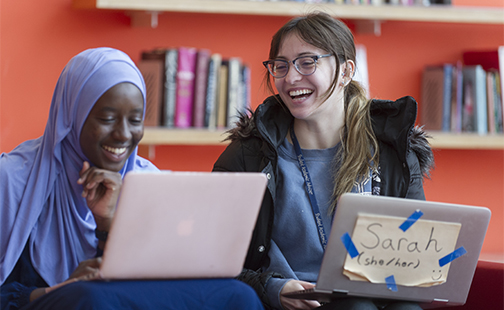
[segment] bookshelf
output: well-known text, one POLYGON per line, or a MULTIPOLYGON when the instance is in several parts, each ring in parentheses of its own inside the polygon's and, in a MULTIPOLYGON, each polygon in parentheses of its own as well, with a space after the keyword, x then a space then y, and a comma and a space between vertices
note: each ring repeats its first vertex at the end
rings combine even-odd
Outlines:
POLYGON ((222 142, 226 136, 225 131, 227 129, 222 129, 212 130, 195 128, 185 129, 175 129, 159 127, 145 127, 143 140, 139 141, 141 145, 222 145, 227 142, 222 142))
MULTIPOLYGON (((437 22, 471 24, 491 24, 504 25, 504 9, 492 7, 422 6, 401 6, 341 5, 330 3, 306 3, 287 1, 255 1, 233 0, 80 0, 72 0, 73 7, 79 9, 127 11, 132 17, 132 25, 136 16, 141 15, 146 16, 145 12, 154 14, 158 12, 174 12, 243 15, 282 16, 293 16, 312 11, 319 10, 324 11, 338 18, 353 20, 357 22, 396 21, 433 23, 437 22)), ((221 145, 224 137, 224 130, 211 131, 203 129, 173 129, 146 127, 142 145, 221 145)), ((504 134, 483 136, 469 133, 457 133, 430 132, 431 137, 430 142, 434 148, 459 149, 504 149, 504 134)))
MULTIPOLYGON (((192 129, 172 129, 156 127, 146 127, 143 138, 140 143, 142 145, 223 145, 229 143, 222 140, 226 137, 225 129, 212 130, 191 128, 192 129)), ((504 150, 504 135, 500 134, 479 135, 474 133, 453 133, 437 131, 432 131, 427 133, 430 136, 429 141, 433 148, 452 149, 487 149, 504 150)))
POLYGON ((432 138, 428 139, 433 148, 444 149, 487 149, 504 150, 504 135, 498 134, 479 135, 475 133, 453 133, 447 132, 433 131, 428 133, 432 138))
POLYGON ((316 10, 325 11, 336 17, 344 19, 367 20, 389 20, 462 23, 504 24, 504 10, 501 8, 479 7, 433 6, 428 7, 418 6, 395 6, 385 5, 381 6, 363 5, 340 5, 332 3, 309 3, 286 1, 263 1, 225 0, 173 0, 169 1, 163 0, 73 0, 73 7, 80 9, 101 9, 158 12, 166 11, 175 12, 226 14, 264 15, 287 16, 293 16, 316 10))

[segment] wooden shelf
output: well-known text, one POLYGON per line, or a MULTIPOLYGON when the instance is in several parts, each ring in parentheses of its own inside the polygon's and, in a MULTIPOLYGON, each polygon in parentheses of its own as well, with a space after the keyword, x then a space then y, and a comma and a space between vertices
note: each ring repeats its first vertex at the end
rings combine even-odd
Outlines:
POLYGON ((361 20, 389 20, 435 22, 495 24, 504 24, 504 8, 447 6, 443 5, 426 7, 422 6, 396 6, 384 5, 380 6, 364 5, 342 5, 327 3, 307 3, 287 1, 265 1, 227 0, 73 0, 73 7, 80 9, 102 9, 159 12, 165 11, 174 12, 208 13, 219 14, 269 15, 280 16, 294 16, 317 10, 324 11, 338 18, 361 20))
MULTIPOLYGON (((187 129, 171 129, 159 127, 146 127, 143 138, 139 145, 224 145, 228 143, 223 141, 226 136, 225 130, 187 129)), ((504 134, 481 135, 470 133, 459 133, 461 134, 433 131, 428 133, 432 138, 429 139, 431 146, 436 149, 491 149, 504 150, 504 134)))
POLYGON ((159 127, 145 127, 143 139, 140 141, 140 145, 224 145, 228 142, 221 142, 226 138, 225 130, 190 129, 171 129, 159 127))
POLYGON ((431 146, 436 149, 489 149, 504 150, 504 134, 496 134, 482 135, 470 133, 451 133, 434 131, 427 133, 433 137, 429 139, 431 146))

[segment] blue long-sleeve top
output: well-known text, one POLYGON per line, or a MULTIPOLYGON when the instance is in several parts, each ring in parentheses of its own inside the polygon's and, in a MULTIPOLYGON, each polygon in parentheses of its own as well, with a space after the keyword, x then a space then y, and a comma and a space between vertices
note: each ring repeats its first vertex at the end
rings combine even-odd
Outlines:
MULTIPOLYGON (((12 272, 0 288, 0 310, 16 310, 21 308, 29 303, 30 295, 34 289, 41 287, 48 287, 48 285, 38 273, 33 266, 30 256, 29 248, 27 242, 21 255, 12 272)), ((97 251, 97 256, 101 256, 103 252, 99 248, 97 251)))
POLYGON ((47 284, 37 272, 34 268, 31 262, 29 250, 27 244, 13 270, 9 276, 0 288, 0 309, 5 310, 15 310, 20 308, 29 303, 29 298, 32 291, 39 287, 47 287, 47 284))
MULTIPOLYGON (((286 279, 271 278, 267 283, 266 290, 271 303, 275 309, 282 309, 280 301, 280 292, 286 282, 293 279, 311 282, 316 282, 324 251, 318 235, 313 212, 305 187, 304 180, 300 172, 293 146, 286 138, 279 148, 279 158, 278 162, 279 174, 277 181, 277 207, 275 211, 275 220, 271 244, 271 248, 269 252, 270 264, 265 271, 273 271, 282 274, 286 279)), ((327 234, 330 232, 332 219, 328 212, 333 188, 334 157, 339 148, 339 144, 333 148, 320 150, 302 150, 312 180, 313 186, 320 210, 323 224, 327 234)))

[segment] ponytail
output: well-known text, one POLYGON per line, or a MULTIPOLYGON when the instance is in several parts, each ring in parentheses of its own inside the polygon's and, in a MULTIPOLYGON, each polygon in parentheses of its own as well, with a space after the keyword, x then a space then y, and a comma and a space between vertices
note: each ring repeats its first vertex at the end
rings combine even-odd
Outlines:
POLYGON ((379 154, 378 143, 373 131, 370 113, 370 105, 372 101, 366 98, 365 91, 359 83, 353 80, 346 86, 345 93, 345 124, 342 137, 341 147, 335 159, 335 165, 340 166, 334 178, 333 200, 328 212, 333 213, 336 207, 337 202, 341 195, 351 191, 354 185, 356 180, 368 177, 370 169, 376 171, 378 166, 379 154))

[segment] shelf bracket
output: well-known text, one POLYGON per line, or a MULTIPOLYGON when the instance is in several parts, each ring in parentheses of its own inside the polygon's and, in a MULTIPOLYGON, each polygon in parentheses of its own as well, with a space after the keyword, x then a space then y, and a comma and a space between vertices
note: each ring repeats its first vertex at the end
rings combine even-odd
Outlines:
POLYGON ((131 20, 131 26, 134 27, 146 27, 157 28, 158 24, 158 17, 160 13, 161 12, 155 11, 134 11, 129 13, 131 20))
POLYGON ((380 20, 358 20, 355 22, 356 28, 356 32, 362 34, 373 34, 378 37, 381 36, 381 27, 382 21, 380 20))

